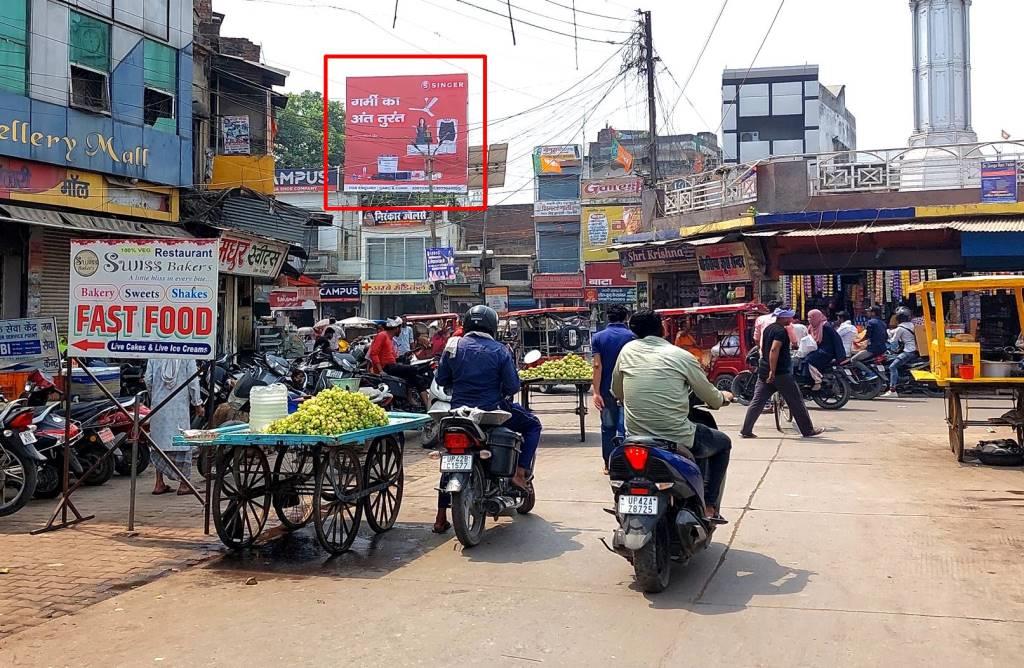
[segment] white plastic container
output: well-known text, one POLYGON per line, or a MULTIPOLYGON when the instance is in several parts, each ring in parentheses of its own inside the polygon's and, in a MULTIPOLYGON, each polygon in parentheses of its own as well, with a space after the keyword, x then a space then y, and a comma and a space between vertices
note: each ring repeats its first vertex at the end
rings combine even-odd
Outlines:
POLYGON ((250 419, 249 423, 251 432, 262 432, 271 422, 288 416, 288 393, 285 385, 279 383, 273 385, 252 387, 250 391, 250 419))

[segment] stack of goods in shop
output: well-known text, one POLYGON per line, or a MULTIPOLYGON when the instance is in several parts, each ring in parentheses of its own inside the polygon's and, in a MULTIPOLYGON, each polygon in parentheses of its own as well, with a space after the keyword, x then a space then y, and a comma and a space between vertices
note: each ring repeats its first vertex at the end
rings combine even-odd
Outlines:
POLYGON ((264 431, 271 434, 320 435, 335 435, 389 425, 389 419, 386 411, 361 393, 348 391, 338 388, 330 388, 322 391, 314 397, 303 402, 294 413, 270 423, 264 431))
POLYGON ((522 380, 530 380, 537 379, 552 380, 581 381, 592 380, 593 370, 590 364, 580 356, 574 354, 570 354, 564 357, 548 360, 537 366, 519 371, 519 375, 522 380))

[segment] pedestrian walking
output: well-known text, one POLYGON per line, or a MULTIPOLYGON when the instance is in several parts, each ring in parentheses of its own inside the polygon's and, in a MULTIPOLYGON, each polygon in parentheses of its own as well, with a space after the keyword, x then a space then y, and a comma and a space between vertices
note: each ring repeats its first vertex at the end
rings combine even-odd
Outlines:
POLYGON ((752 429, 768 401, 774 393, 778 392, 787 404, 803 436, 808 437, 815 436, 825 431, 821 428, 815 428, 804 404, 801 392, 793 376, 793 366, 790 333, 787 328, 795 314, 792 310, 784 308, 776 313, 776 321, 765 328, 762 338, 761 357, 758 366, 758 378, 751 403, 749 404, 740 434, 744 438, 757 438, 752 429))
POLYGON ((152 405, 156 406, 188 380, 188 388, 179 392, 153 415, 149 422, 150 436, 158 448, 165 453, 183 475, 182 479, 162 457, 155 457, 156 478, 153 495, 169 493, 172 489, 165 482, 165 478, 179 481, 178 495, 189 494, 190 490, 184 481, 190 477, 192 464, 192 450, 190 445, 173 445, 173 437, 182 430, 189 429, 191 424, 189 405, 195 406, 198 412, 202 410, 202 400, 198 378, 193 375, 197 372, 195 360, 165 359, 153 359, 146 364, 145 381, 150 393, 152 405))
POLYGON ((622 348, 636 337, 626 324, 629 313, 623 305, 613 305, 607 310, 608 326, 594 335, 592 340, 593 362, 593 376, 592 381, 594 406, 600 412, 601 420, 602 454, 604 473, 608 473, 608 460, 614 447, 615 435, 624 436, 624 417, 621 404, 611 392, 612 374, 622 348))

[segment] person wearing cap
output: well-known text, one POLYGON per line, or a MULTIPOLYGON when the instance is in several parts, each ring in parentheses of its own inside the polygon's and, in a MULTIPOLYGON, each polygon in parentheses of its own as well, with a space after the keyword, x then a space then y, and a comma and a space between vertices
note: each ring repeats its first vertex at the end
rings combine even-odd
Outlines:
POLYGON ((394 336, 394 341, 398 358, 410 352, 411 352, 413 340, 412 330, 410 326, 404 323, 402 317, 397 317, 392 319, 398 323, 398 329, 394 336))
POLYGON ((760 347, 761 340, 763 332, 766 327, 774 322, 778 311, 781 310, 782 303, 778 300, 772 300, 767 303, 768 313, 762 315, 755 319, 753 330, 753 339, 755 347, 760 347))
POLYGON ((796 313, 787 307, 782 307, 776 314, 775 322, 767 326, 762 334, 761 351, 761 358, 758 365, 758 380, 740 432, 742 438, 756 438, 753 427, 771 397, 778 392, 786 403, 804 437, 812 437, 822 433, 823 429, 814 427, 803 400, 801 392, 793 376, 793 366, 790 333, 787 329, 796 313))

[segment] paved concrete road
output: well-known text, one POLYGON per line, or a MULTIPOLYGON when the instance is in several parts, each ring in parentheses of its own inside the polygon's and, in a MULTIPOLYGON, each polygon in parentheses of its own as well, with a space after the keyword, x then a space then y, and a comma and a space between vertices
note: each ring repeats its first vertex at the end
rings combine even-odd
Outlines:
MULTIPOLYGON (((735 442, 724 512, 732 522, 716 534, 714 547, 674 572, 670 590, 650 597, 632 589, 628 562, 606 551, 598 539, 611 533, 610 492, 601 471, 595 418, 588 444, 578 443, 571 414, 544 416, 548 426, 538 470, 539 499, 534 516, 496 522, 478 548, 463 552, 454 539, 430 534, 436 476, 431 460, 412 464, 400 524, 385 537, 360 539, 353 553, 329 560, 303 532, 246 555, 230 557, 168 577, 14 636, 0 644, 0 664, 101 666, 430 665, 805 666, 1016 666, 1024 652, 1024 472, 957 465, 947 448, 941 401, 912 399, 854 403, 839 413, 812 412, 814 418, 831 428, 820 440, 801 440, 792 431, 779 438, 768 415, 761 420, 758 440, 735 442)), ((730 406, 719 415, 725 431, 735 435, 744 409, 730 406)))

